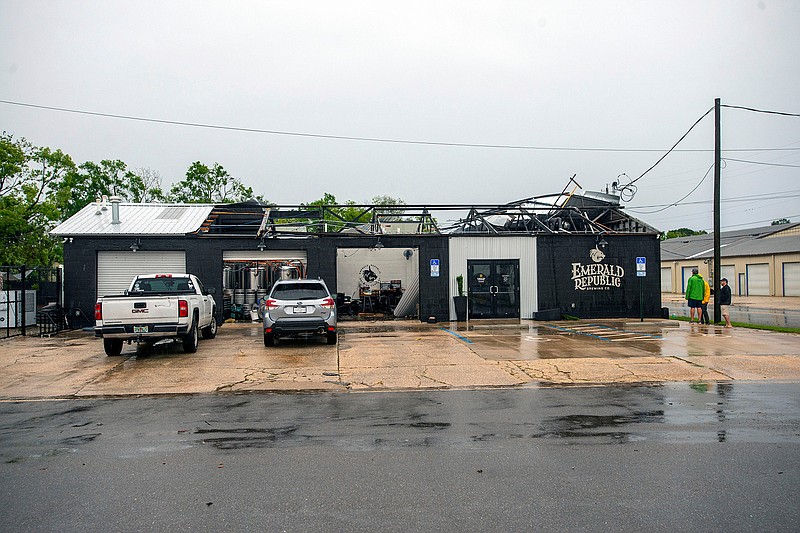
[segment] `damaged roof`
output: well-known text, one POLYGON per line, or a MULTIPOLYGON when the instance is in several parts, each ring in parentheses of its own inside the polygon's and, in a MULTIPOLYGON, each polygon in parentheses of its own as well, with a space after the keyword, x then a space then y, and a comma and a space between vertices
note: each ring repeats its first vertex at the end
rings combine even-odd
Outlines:
POLYGON ((49 232, 54 235, 68 237, 77 236, 122 235, 183 235, 196 232, 207 219, 214 206, 207 204, 172 204, 150 203, 119 203, 119 222, 114 224, 112 203, 93 202, 49 232))

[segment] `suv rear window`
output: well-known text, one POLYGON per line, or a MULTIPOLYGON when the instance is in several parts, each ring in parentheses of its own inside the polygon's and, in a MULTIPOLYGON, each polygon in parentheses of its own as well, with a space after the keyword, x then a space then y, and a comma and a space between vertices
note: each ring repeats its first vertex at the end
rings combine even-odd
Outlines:
POLYGON ((279 300, 311 300, 327 298, 329 296, 327 291, 323 285, 319 283, 292 283, 288 284, 280 284, 275 286, 272 292, 272 297, 279 300))

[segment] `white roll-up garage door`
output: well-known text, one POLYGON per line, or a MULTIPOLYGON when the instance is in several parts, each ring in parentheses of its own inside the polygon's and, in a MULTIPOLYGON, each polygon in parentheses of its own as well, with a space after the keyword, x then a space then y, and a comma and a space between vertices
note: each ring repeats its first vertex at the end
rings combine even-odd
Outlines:
POLYGON ((770 294, 769 279, 769 264, 751 264, 746 265, 747 279, 747 295, 758 295, 769 296, 770 294))
POLYGON ((672 292, 672 267, 661 267, 661 292, 672 292))
POLYGON ((142 274, 163 273, 186 273, 186 264, 185 251, 172 251, 154 252, 140 251, 136 252, 128 251, 98 251, 98 263, 97 296, 120 294, 129 287, 134 276, 142 274))
POLYGON ((783 263, 783 296, 800 296, 800 262, 783 263))
POLYGON ((732 265, 721 265, 721 273, 720 280, 725 277, 728 281, 728 284, 731 288, 732 294, 736 294, 736 284, 735 267, 732 265))

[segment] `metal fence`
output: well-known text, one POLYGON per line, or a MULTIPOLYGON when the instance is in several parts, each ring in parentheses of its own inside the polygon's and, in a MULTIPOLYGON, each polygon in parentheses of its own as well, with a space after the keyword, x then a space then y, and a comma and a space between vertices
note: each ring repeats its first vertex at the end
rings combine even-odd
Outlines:
POLYGON ((67 329, 74 329, 89 321, 82 312, 66 309, 63 305, 62 268, 27 267, 23 266, 0 266, 0 338, 30 335, 38 336, 51 335, 67 329))

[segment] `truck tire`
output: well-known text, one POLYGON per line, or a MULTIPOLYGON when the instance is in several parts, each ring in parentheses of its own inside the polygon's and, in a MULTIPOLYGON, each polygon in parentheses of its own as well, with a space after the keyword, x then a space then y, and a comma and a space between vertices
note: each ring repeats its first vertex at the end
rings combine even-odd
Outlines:
POLYGON ((182 340, 183 344, 183 349, 185 353, 195 353, 198 348, 198 331, 197 322, 193 319, 191 326, 182 340))
POLYGON ((217 332, 217 323, 215 317, 212 316, 211 323, 207 326, 201 330, 202 335, 203 339, 212 339, 216 336, 217 332))
POLYGON ((121 353, 123 345, 123 339, 103 339, 104 350, 107 356, 119 356, 121 353))

